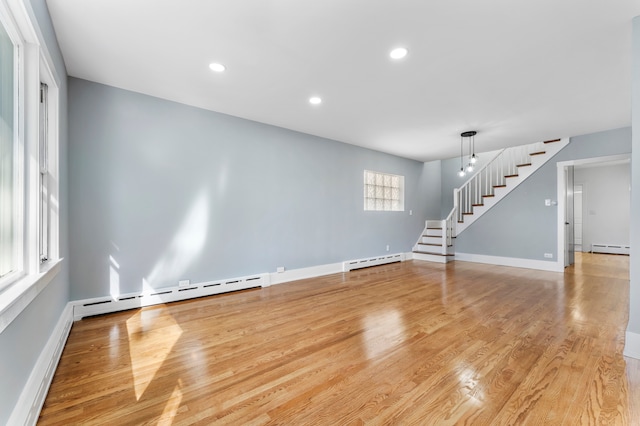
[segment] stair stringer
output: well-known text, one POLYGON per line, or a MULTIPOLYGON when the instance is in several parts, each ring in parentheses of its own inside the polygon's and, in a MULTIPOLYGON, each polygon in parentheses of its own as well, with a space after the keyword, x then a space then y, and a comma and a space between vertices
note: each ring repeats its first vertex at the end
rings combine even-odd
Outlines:
MULTIPOLYGON (((463 222, 458 221, 455 227, 455 236, 459 235, 480 217, 498 203, 503 198, 512 191, 552 158, 570 142, 570 138, 563 138, 559 141, 545 145, 545 153, 540 155, 531 156, 531 165, 524 166, 518 168, 518 176, 506 178, 506 187, 493 187, 493 197, 483 198, 483 206, 472 206, 472 214, 465 215, 463 222)), ((458 210, 458 193, 459 189, 454 189, 454 211, 458 210)))

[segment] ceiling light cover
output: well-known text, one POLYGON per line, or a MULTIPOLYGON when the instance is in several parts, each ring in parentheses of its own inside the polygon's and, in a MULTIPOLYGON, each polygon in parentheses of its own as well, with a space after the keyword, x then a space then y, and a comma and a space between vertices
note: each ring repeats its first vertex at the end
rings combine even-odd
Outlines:
POLYGON ((310 98, 309 99, 309 103, 314 104, 312 105, 317 105, 321 103, 322 103, 322 99, 320 97, 314 96, 310 98))
POLYGON ((390 57, 393 59, 401 59, 405 57, 408 53, 408 49, 403 47, 399 47, 394 49, 390 52, 390 57))
POLYGON ((211 63, 209 66, 209 67, 212 71, 220 73, 225 71, 226 69, 226 68, 223 64, 217 63, 211 63))

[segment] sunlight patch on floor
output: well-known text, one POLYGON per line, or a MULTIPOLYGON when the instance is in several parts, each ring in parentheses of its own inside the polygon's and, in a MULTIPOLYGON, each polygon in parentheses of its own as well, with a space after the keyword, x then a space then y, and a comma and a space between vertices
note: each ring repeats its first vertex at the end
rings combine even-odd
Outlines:
POLYGON ((173 422, 173 420, 178 413, 183 396, 181 387, 182 389, 181 381, 179 380, 172 393, 169 399, 157 424, 160 425, 171 425, 173 422))
POLYGON ((151 310, 140 310, 126 321, 128 336, 132 375, 134 383, 136 398, 139 402, 141 397, 171 351, 173 347, 183 333, 182 329, 165 309, 155 309, 151 310))

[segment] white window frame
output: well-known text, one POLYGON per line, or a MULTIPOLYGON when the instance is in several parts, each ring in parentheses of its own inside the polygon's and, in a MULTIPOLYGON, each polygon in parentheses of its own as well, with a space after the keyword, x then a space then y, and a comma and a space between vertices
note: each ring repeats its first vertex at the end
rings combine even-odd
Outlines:
POLYGON ((404 176, 385 173, 368 170, 364 170, 364 211, 404 211, 404 176), (394 188, 398 190, 398 196, 396 199, 392 194, 394 188), (377 183, 371 184, 371 176, 377 183), (383 183, 392 181, 398 184, 390 184, 383 183), (371 192, 373 189, 373 195, 371 192))
MULTIPOLYGON (((38 170, 37 189, 33 189, 38 195, 37 223, 35 226, 38 230, 37 260, 40 273, 44 272, 60 258, 59 243, 59 156, 59 130, 58 126, 59 120, 59 87, 42 53, 40 59, 40 76, 39 83, 47 85, 46 120, 46 128, 37 136, 44 135, 47 144, 45 157, 38 152, 38 158, 46 160, 46 164, 39 164, 38 170), (46 190, 48 202, 43 206, 47 209, 47 216, 46 259, 42 258, 40 252, 42 241, 41 217, 43 209, 42 190, 46 190)), ((40 90, 38 90, 38 102, 40 99, 40 90)), ((38 151, 41 145, 38 139, 38 151)), ((40 116, 38 116, 38 123, 41 123, 40 116)))
POLYGON ((12 214, 13 218, 13 271, 0 278, 0 292, 13 282, 19 279, 24 273, 23 241, 22 234, 23 225, 22 221, 24 200, 24 168, 19 165, 24 164, 23 130, 24 126, 23 119, 23 102, 24 94, 23 79, 21 75, 21 64, 23 60, 23 51, 19 33, 10 13, 6 12, 5 5, 0 2, 0 23, 14 43, 14 93, 13 146, 13 210, 12 214))
POLYGON ((2 23, 17 49, 17 64, 15 77, 18 81, 14 102, 17 113, 17 122, 14 130, 15 156, 15 183, 17 190, 15 197, 15 236, 16 264, 13 272, 0 280, 0 333, 4 330, 58 273, 60 269, 59 230, 59 170, 58 166, 59 136, 59 80, 38 29, 24 3, 16 0, 0 0, 0 14, 2 23), (39 148, 40 122, 39 115, 41 82, 48 85, 49 100, 47 109, 48 121, 46 132, 49 149, 46 167, 46 183, 49 194, 49 255, 47 261, 40 262, 40 213, 42 205, 40 181, 39 148))

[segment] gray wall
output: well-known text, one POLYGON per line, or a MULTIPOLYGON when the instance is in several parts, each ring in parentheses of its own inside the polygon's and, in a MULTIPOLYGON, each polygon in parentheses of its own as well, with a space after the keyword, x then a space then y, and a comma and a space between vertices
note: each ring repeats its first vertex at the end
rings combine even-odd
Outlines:
POLYGON ((640 224, 638 220, 640 216, 640 16, 633 19, 633 36, 632 95, 632 126, 633 130, 632 141, 633 146, 631 171, 632 175, 631 216, 636 219, 631 221, 630 229, 631 235, 630 289, 630 309, 628 331, 640 335, 640 224))
POLYGON ((630 166, 628 162, 623 164, 605 165, 595 167, 575 168, 574 177, 575 184, 583 184, 583 204, 582 208, 583 226, 582 242, 584 251, 590 251, 592 243, 601 244, 629 244, 630 206, 630 166))
POLYGON ((425 194, 439 195, 429 186, 435 170, 417 162, 305 134, 200 109, 70 77, 70 205, 72 263, 71 268, 71 299, 78 299, 140 291, 144 283, 152 288, 175 286, 180 278, 198 282, 275 271, 278 266, 294 269, 383 254, 388 243, 391 252, 410 252, 423 226, 428 204, 425 194), (363 173, 366 169, 405 176, 405 212, 364 212, 363 207, 363 173))
MULTIPOLYGON (((441 193, 441 179, 442 173, 440 160, 439 160, 428 162, 423 164, 423 176, 422 187, 425 188, 423 195, 426 202, 426 206, 425 217, 422 219, 439 219, 441 207, 440 205, 441 193)), ((416 238, 417 241, 418 234, 416 238)))
POLYGON ((61 256, 65 258, 62 264, 60 273, 20 315, 0 334, 0 379, 0 424, 6 424, 35 364, 69 299, 68 234, 67 119, 67 92, 66 71, 44 0, 31 0, 25 3, 30 14, 37 20, 47 48, 53 60, 56 72, 61 79, 60 94, 59 161, 60 173, 59 177, 60 248, 61 256))
POLYGON ((569 144, 525 181, 465 230, 456 240, 456 252, 525 259, 557 261, 557 206, 546 207, 544 203, 545 199, 557 200, 557 162, 607 156, 631 153, 631 128, 623 128, 576 137, 572 137, 569 144), (544 259, 544 253, 553 253, 553 259, 544 259))

